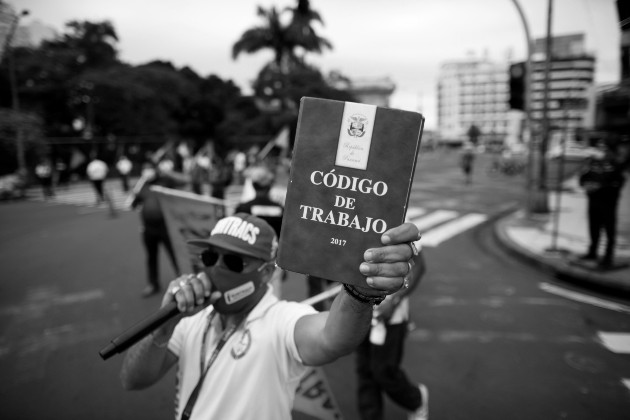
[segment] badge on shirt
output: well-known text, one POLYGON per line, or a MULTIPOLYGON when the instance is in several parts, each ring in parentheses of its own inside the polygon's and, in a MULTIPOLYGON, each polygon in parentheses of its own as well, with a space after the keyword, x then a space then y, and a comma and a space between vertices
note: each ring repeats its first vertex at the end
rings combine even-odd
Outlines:
POLYGON ((245 329, 241 335, 237 343, 232 347, 231 354, 234 359, 239 359, 245 355, 249 349, 251 345, 251 335, 249 329, 245 329))

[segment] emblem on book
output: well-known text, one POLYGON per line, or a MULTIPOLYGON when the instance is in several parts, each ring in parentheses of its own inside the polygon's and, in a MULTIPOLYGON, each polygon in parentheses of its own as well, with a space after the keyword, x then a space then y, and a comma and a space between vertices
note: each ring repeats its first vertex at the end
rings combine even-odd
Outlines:
POLYGON ((360 114, 354 114, 348 118, 349 126, 347 131, 350 136, 355 137, 362 137, 365 135, 365 131, 368 120, 364 115, 360 114))

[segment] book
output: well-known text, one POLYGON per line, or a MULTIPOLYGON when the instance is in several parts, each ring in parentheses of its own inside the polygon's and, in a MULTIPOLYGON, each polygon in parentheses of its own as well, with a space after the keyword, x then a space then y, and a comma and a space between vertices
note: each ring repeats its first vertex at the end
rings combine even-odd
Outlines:
POLYGON ((279 245, 277 263, 282 269, 358 286, 366 286, 366 278, 359 271, 366 249, 382 246, 380 238, 385 231, 404 223, 418 155, 424 122, 424 118, 420 113, 356 103, 304 97, 301 101, 279 245))

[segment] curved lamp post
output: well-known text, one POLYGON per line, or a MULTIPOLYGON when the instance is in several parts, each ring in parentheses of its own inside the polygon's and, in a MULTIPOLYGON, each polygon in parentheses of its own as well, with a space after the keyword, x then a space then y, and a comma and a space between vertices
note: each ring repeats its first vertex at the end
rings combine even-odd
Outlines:
MULTIPOLYGON (((12 102, 12 108, 16 117, 18 116, 20 109, 15 70, 15 66, 13 52, 10 46, 16 31, 20 18, 29 14, 29 10, 22 10, 20 13, 15 15, 6 38, 2 56, 7 53, 8 61, 9 77, 12 102)), ((19 170, 22 174, 26 169, 26 165, 25 161, 21 122, 17 120, 16 135, 16 148, 18 167, 19 170)), ((0 64, 2 60, 2 57, 0 57, 0 64)))

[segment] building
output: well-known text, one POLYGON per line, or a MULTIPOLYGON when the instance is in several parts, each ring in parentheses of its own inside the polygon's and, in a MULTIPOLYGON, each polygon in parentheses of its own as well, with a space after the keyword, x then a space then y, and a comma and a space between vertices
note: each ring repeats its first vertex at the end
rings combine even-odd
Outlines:
MULTIPOLYGON (((467 132, 474 123, 481 131, 480 143, 490 145, 522 143, 523 112, 509 110, 509 64, 505 62, 493 62, 486 59, 471 58, 466 60, 447 62, 442 65, 438 80, 438 132, 442 142, 460 143, 468 139, 467 132)), ((595 112, 595 89, 594 85, 595 57, 585 52, 583 33, 553 37, 547 108, 547 114, 552 142, 564 136, 574 137, 578 130, 593 127, 595 112)), ((535 40, 532 62, 531 89, 531 119, 533 135, 540 135, 542 131, 545 83, 545 38, 535 40)))
POLYGON ((595 133, 594 140, 608 137, 629 144, 630 140, 630 4, 626 1, 617 0, 617 7, 621 32, 620 53, 620 61, 621 79, 619 83, 600 87, 597 93, 596 120, 596 129, 599 133, 595 133))
POLYGON ((508 67, 507 62, 497 63, 484 58, 472 58, 464 60, 442 63, 438 78, 438 134, 441 143, 461 143, 468 140, 468 132, 474 124, 480 132, 479 142, 485 144, 502 143, 508 134, 508 102, 509 98, 508 67))
POLYGON ((383 107, 389 107, 390 103, 390 98, 396 87, 394 82, 388 77, 372 78, 355 78, 351 79, 344 76, 337 72, 333 71, 327 76, 327 83, 337 89, 348 91, 356 98, 358 102, 383 107))
MULTIPOLYGON (((576 131, 593 128, 595 111, 595 90, 594 81, 596 58, 585 52, 583 33, 552 37, 550 67, 548 91, 547 114, 549 126, 549 137, 553 143, 561 138, 574 139, 576 131)), ((545 80, 545 38, 535 40, 532 64, 531 97, 531 114, 533 135, 541 134, 544 114, 545 80)))
POLYGON ((393 81, 387 77, 381 77, 383 78, 361 79, 352 79, 351 83, 348 90, 353 95, 362 103, 385 107, 389 107, 390 103, 390 98, 396 87, 393 81))

